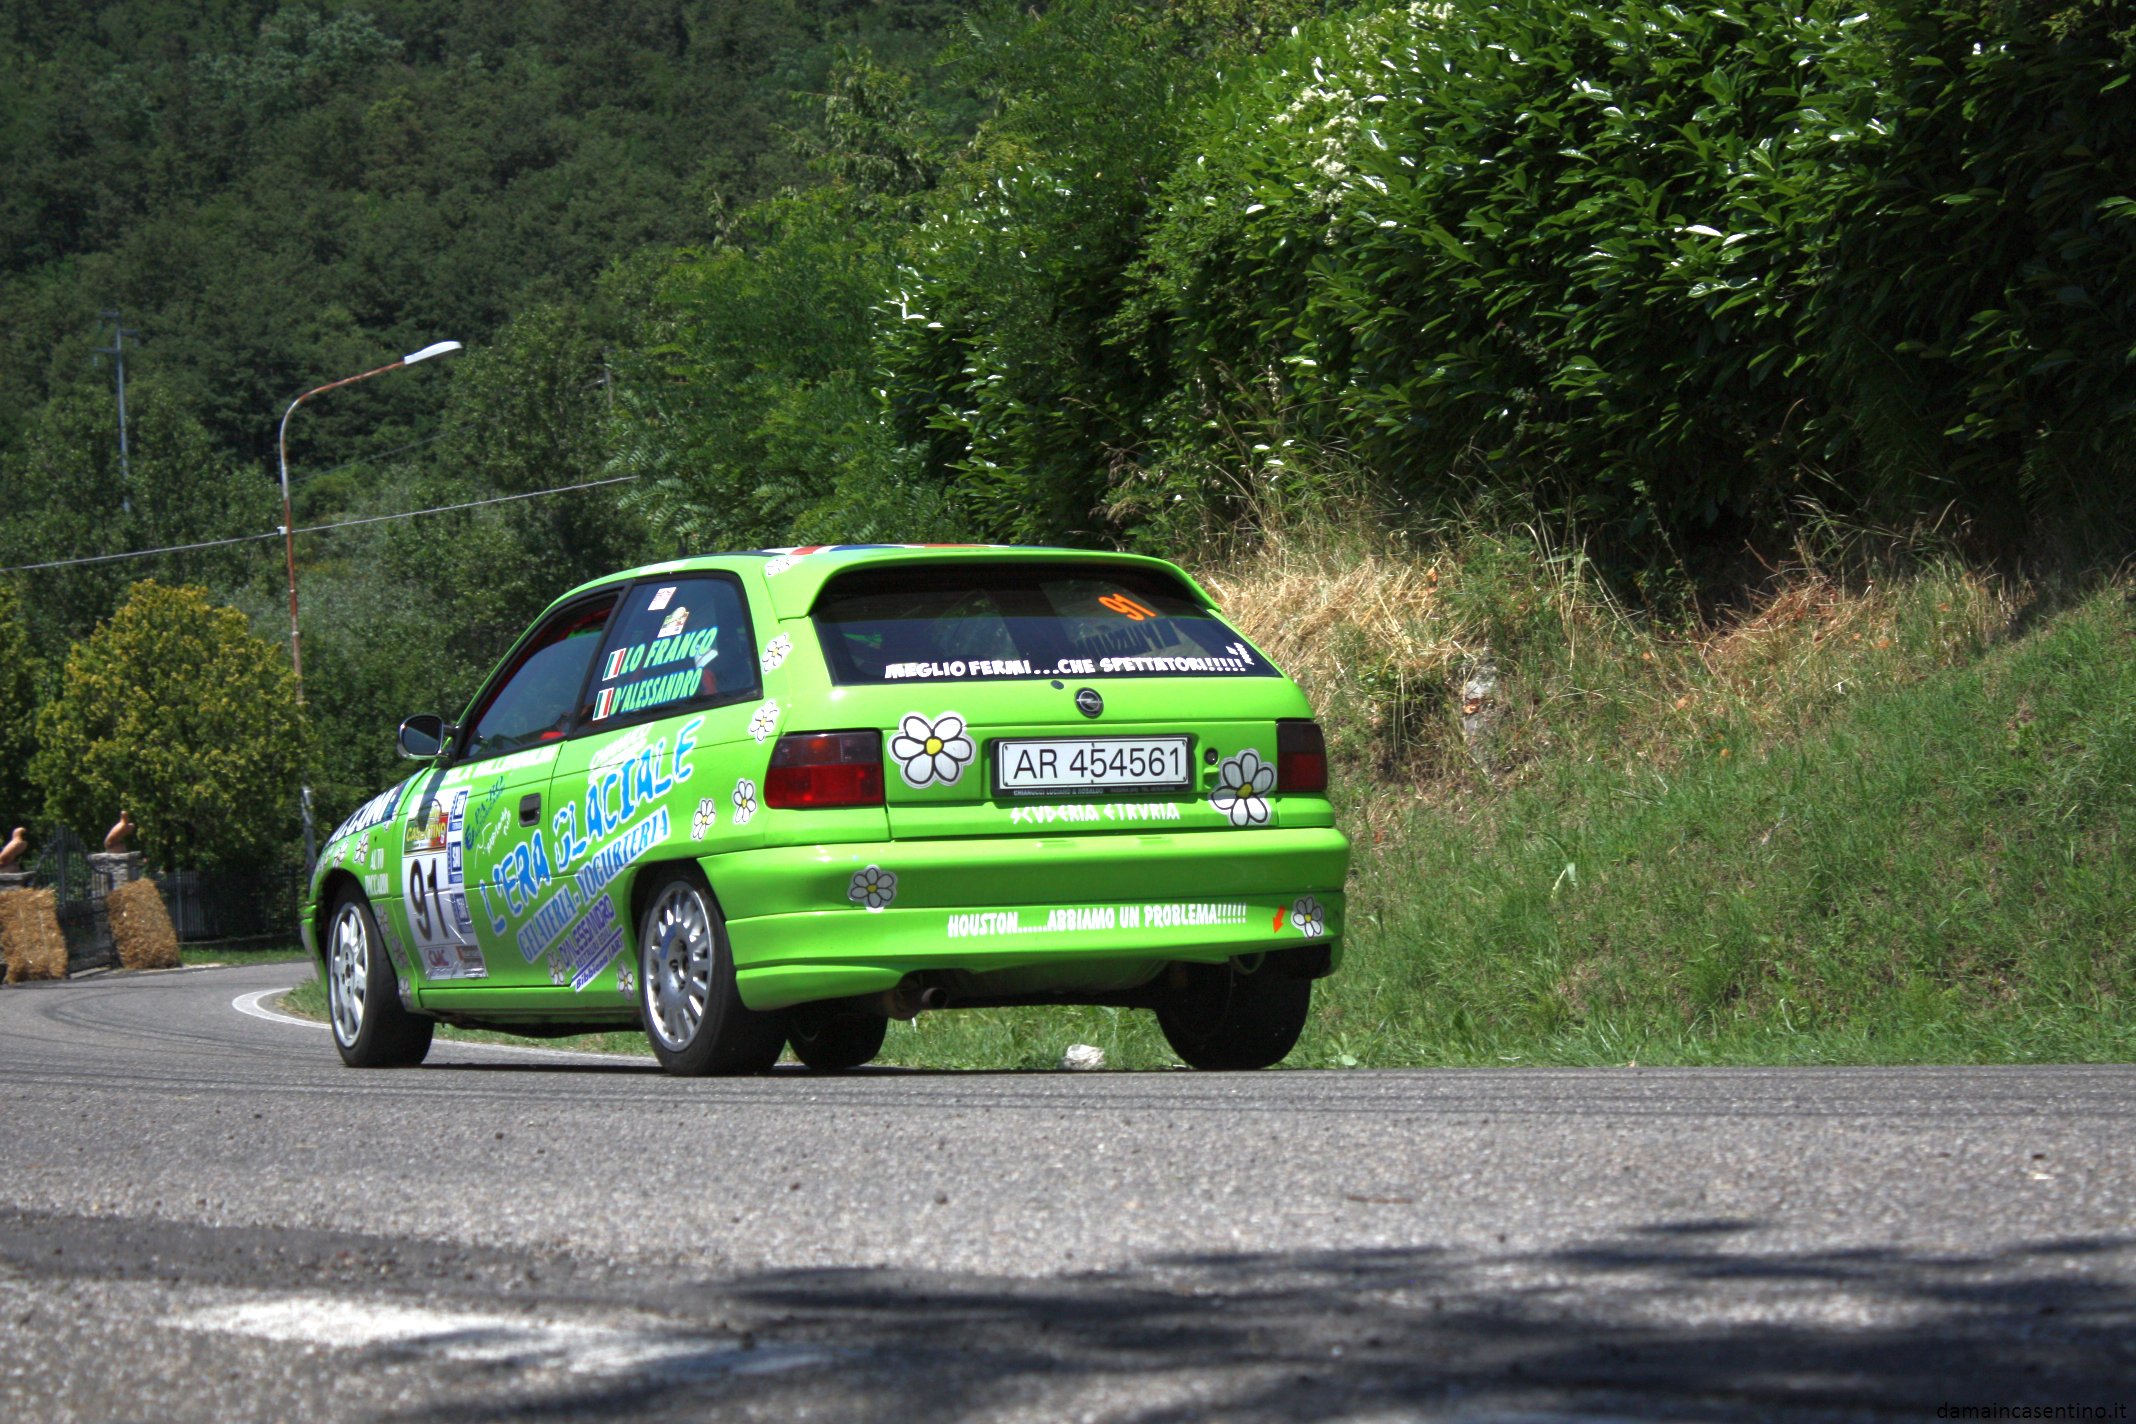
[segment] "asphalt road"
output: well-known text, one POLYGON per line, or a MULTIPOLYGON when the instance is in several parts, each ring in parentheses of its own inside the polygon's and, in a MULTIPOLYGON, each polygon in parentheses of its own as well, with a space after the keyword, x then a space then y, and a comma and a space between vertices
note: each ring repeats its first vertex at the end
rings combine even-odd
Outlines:
POLYGON ((2087 1406, 2124 1419, 2136 1387, 2136 1068, 1070 1074, 779 1073, 753 1080, 674 1081, 639 1063, 438 1044, 424 1069, 364 1074, 341 1068, 323 1029, 245 1016, 232 1001, 291 982, 291 966, 108 977, 0 990, 0 1417, 8 1420, 797 1419, 952 1420, 1938 1418, 1939 1406, 2087 1406))

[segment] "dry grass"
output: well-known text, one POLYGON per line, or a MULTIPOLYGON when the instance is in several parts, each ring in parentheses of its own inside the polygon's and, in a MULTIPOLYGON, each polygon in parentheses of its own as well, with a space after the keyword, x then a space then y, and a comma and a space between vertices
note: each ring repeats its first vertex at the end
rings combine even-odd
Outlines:
POLYGON ((67 947, 56 916, 56 894, 50 889, 0 892, 0 957, 5 957, 6 983, 67 977, 67 947))
MULTIPOLYGON (((1197 575, 1244 632, 1299 682, 1316 706, 1346 780, 1371 783, 1382 793, 1357 808, 1369 822, 1390 788, 1441 803, 1516 780, 1545 760, 1570 758, 1663 770, 1728 741, 1741 756, 1799 736, 1840 699, 1970 660, 2009 630, 2026 591, 1957 564, 1920 560, 1901 577, 1851 579, 1807 554, 1777 570, 1743 609, 1700 625, 1671 627, 1625 611, 1581 552, 1532 525, 1509 532, 1459 531, 1419 549, 1377 530, 1292 534, 1197 575), (1493 741, 1488 758, 1464 738, 1463 683, 1485 664, 1498 674, 1493 741), (1487 759, 1499 775, 1478 773, 1487 759)), ((1355 827, 1377 841, 1379 827, 1355 827)))
POLYGON ((177 937, 156 883, 144 877, 113 888, 106 897, 106 908, 121 967, 128 969, 176 968, 180 963, 177 937))
POLYGON ((1416 678, 1445 675, 1469 654, 1473 634, 1450 621, 1439 594, 1440 573, 1437 563, 1419 563, 1394 555, 1368 553, 1351 559, 1339 548, 1284 545, 1270 550, 1238 571, 1205 571, 1200 579, 1247 635, 1303 686, 1340 689, 1355 678, 1356 664, 1348 654, 1359 648, 1372 650, 1381 662, 1416 678))

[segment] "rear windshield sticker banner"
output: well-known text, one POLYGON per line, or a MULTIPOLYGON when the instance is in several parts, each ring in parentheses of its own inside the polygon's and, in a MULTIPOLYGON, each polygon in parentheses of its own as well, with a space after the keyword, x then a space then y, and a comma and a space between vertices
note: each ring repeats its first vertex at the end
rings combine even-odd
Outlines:
MULTIPOLYGON (((1027 660, 985 659, 889 663, 884 667, 883 680, 1035 678, 1113 674, 1171 675, 1228 675, 1255 671, 1258 663, 1249 656, 1243 657, 1200 657, 1178 656, 1067 658, 1047 666, 1027 660)), ((1226 651, 1244 651, 1236 645, 1226 651)))

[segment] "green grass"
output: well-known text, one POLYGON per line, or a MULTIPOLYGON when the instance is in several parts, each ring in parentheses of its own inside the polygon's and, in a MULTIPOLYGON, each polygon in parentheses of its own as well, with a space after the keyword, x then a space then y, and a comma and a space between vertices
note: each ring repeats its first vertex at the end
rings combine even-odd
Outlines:
POLYGON ((1808 733, 1766 741, 1724 718, 1668 767, 1563 759, 1483 805, 1415 804, 1381 845, 1363 847, 1353 881, 1350 964, 1327 988, 1297 1061, 1382 1063, 1737 1063, 2109 1060, 2135 1056, 2136 886, 2129 859, 2136 778, 2136 623, 2120 590, 2106 590, 1964 665, 1838 692, 1808 733))

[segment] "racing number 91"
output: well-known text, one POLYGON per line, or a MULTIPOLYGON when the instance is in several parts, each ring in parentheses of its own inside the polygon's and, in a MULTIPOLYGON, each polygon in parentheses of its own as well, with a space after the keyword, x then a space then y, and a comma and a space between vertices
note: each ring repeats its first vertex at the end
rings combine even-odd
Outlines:
POLYGON ((437 884, 436 860, 431 858, 427 867, 420 861, 410 863, 407 896, 410 910, 415 919, 416 936, 421 943, 429 943, 436 937, 432 931, 433 919, 441 929, 445 921, 437 884), (428 875, 427 887, 425 879, 426 867, 428 875))

